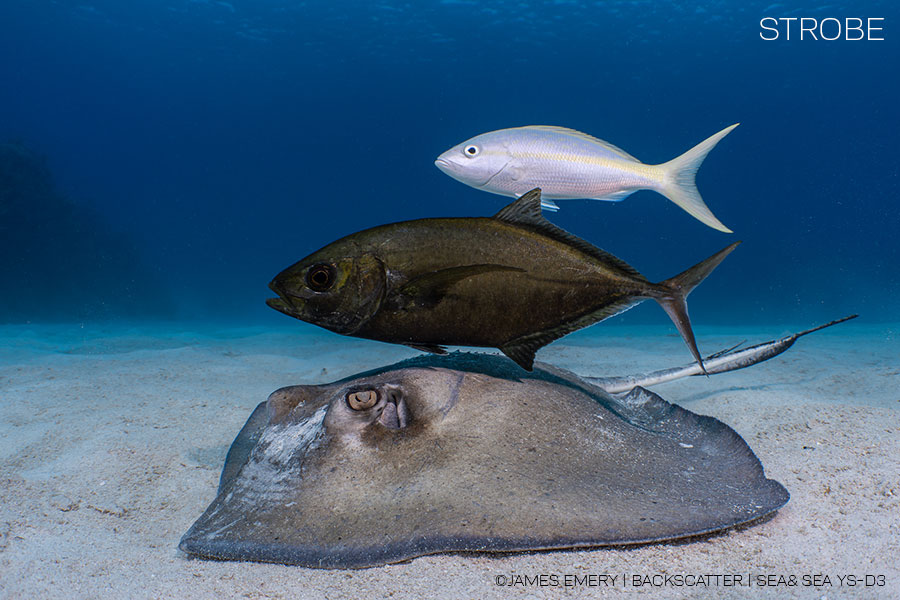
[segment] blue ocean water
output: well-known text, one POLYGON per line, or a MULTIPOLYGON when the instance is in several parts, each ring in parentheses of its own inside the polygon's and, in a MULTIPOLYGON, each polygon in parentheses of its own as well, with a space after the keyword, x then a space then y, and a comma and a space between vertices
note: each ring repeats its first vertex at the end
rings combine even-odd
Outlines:
MULTIPOLYGON (((268 282, 278 271, 338 237, 376 224, 432 216, 481 216, 496 213, 508 200, 467 187, 439 172, 432 163, 440 152, 480 132, 529 124, 564 125, 601 137, 652 164, 669 160, 730 123, 742 124, 711 152, 698 174, 698 186, 712 211, 736 232, 729 236, 706 227, 654 192, 639 192, 621 204, 569 200, 550 220, 629 262, 653 281, 669 277, 739 238, 745 243, 689 298, 694 326, 820 322, 858 311, 870 322, 897 321, 900 291, 897 140, 900 135, 897 6, 894 2, 815 3, 723 0, 698 2, 467 1, 103 0, 4 0, 0 5, 0 152, 0 279, 0 322, 91 321, 111 318, 200 320, 307 327, 264 306, 268 282), (799 40, 796 27, 791 39, 763 40, 762 17, 877 18, 879 40, 799 40)), ((616 318, 620 324, 667 323, 669 318, 652 302, 616 318)))
MULTIPOLYGON (((781 596, 885 597, 900 578, 895 564, 900 432, 897 426, 900 313, 900 156, 899 3, 892 0, 702 0, 0 0, 0 402, 0 597, 219 597, 271 593, 304 597, 322 590, 373 596, 509 598, 497 574, 584 573, 736 573, 883 577, 887 587, 776 587, 781 596), (861 318, 802 338, 789 352, 760 366, 721 376, 688 378, 656 387, 665 399, 733 427, 792 496, 787 509, 757 527, 694 543, 581 553, 523 554, 475 560, 467 553, 350 574, 190 560, 175 550, 181 536, 213 498, 230 443, 256 405, 282 385, 327 383, 411 357, 412 348, 338 336, 267 308, 268 282, 281 270, 336 238, 382 223, 426 217, 493 215, 510 200, 470 188, 440 172, 432 162, 444 150, 480 132, 532 124, 568 126, 609 141, 648 163, 665 162, 736 121, 742 124, 712 151, 697 174, 705 203, 735 234, 715 232, 654 192, 640 191, 620 204, 570 199, 549 220, 623 259, 655 281, 670 277, 739 239, 744 242, 689 296, 690 312, 701 353, 774 339, 856 312, 861 318), (797 25, 768 42, 762 19, 873 19, 873 40, 801 40, 797 25)), ((588 377, 634 374, 687 364, 693 359, 663 309, 648 301, 628 312, 539 350, 536 358, 588 377)), ((567 444, 553 450, 565 464, 567 444)), ((527 592, 555 598, 550 588, 527 592)))

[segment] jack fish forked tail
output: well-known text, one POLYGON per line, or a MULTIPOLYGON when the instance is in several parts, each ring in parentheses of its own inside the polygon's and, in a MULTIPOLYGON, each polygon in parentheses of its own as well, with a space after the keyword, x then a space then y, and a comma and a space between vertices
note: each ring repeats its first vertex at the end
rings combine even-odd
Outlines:
MULTIPOLYGON (((676 327, 699 367, 702 374, 708 375, 691 326, 686 300, 691 291, 699 285, 742 241, 737 241, 676 276, 655 284, 643 279, 646 286, 645 291, 636 299, 615 307, 612 311, 604 311, 596 318, 592 318, 573 326, 564 327, 561 331, 551 332, 549 338, 542 334, 537 337, 537 343, 533 345, 518 343, 514 345, 501 346, 499 349, 525 369, 531 371, 537 349, 564 334, 606 319, 633 306, 644 298, 652 298, 664 309, 676 327)), ((642 277, 635 270, 634 275, 642 277)))
POLYGON ((650 296, 658 302, 672 320, 695 359, 703 374, 707 374, 702 358, 699 352, 689 319, 686 300, 691 291, 709 275, 741 242, 739 241, 731 244, 708 258, 679 274, 656 285, 656 295, 650 296))
MULTIPOLYGON (((633 306, 644 298, 652 298, 663 308, 673 322, 698 365, 702 374, 707 375, 703 360, 696 343, 687 308, 687 297, 742 241, 736 241, 706 259, 677 275, 655 284, 621 261, 602 251, 597 250, 626 268, 642 283, 643 291, 632 300, 601 311, 579 322, 562 326, 556 331, 538 333, 529 340, 517 340, 512 344, 500 346, 500 350, 528 371, 532 370, 536 350, 567 333, 606 319, 633 306)), ((496 218, 517 207, 527 209, 516 219, 522 219, 523 224, 532 222, 553 235, 560 235, 572 240, 577 239, 546 221, 541 214, 540 203, 541 189, 534 189, 523 195, 514 204, 499 212, 496 218)), ((587 246, 588 242, 580 242, 587 246)))

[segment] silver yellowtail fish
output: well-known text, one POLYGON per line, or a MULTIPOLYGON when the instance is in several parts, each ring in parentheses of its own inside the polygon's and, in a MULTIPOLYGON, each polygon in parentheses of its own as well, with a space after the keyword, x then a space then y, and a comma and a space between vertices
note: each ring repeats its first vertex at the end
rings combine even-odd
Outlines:
POLYGON ((472 187, 505 196, 518 197, 535 188, 542 188, 544 209, 552 210, 560 208, 551 200, 584 198, 611 201, 621 201, 637 190, 648 189, 658 192, 705 224, 720 231, 731 233, 712 213, 702 199, 695 183, 696 172, 709 151, 738 124, 734 124, 715 134, 675 159, 656 165, 645 164, 614 145, 586 134, 567 128, 551 126, 530 126, 498 130, 476 136, 444 152, 435 161, 436 166, 446 174, 472 187))

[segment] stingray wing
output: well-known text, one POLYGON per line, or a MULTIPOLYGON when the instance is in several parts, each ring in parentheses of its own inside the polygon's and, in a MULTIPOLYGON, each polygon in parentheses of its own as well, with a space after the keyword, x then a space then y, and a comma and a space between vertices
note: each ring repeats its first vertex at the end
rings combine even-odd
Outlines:
MULTIPOLYGON (((639 388, 620 400, 578 381, 539 369, 527 377, 500 357, 485 357, 484 361, 503 362, 508 375, 482 369, 459 373, 458 400, 435 421, 380 437, 368 446, 340 444, 321 434, 321 410, 294 425, 265 428, 251 453, 236 452, 228 458, 245 462, 238 468, 226 464, 226 471, 238 473, 225 482, 216 499, 180 541, 181 550, 208 558, 266 561, 324 568, 361 568, 396 562, 431 553, 536 550, 630 544, 678 539, 717 531, 762 518, 783 506, 790 496, 780 484, 765 477, 761 464, 741 437, 721 421, 695 414, 639 388)), ((452 357, 427 357, 430 364, 451 364, 452 357)))

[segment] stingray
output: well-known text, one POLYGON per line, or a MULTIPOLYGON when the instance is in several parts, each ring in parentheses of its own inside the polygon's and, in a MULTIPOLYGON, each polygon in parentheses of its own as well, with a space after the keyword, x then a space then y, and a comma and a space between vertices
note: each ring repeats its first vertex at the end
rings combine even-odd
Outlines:
MULTIPOLYGON (((544 363, 528 374, 497 355, 455 353, 444 356, 423 356, 328 384, 291 386, 275 391, 253 412, 229 450, 215 500, 182 538, 180 550, 205 558, 273 562, 323 568, 363 568, 407 560, 422 555, 446 552, 507 552, 609 546, 665 541, 707 534, 758 520, 779 510, 790 498, 784 486, 766 477, 760 462, 737 432, 715 418, 697 415, 640 386, 700 372, 696 365, 637 376, 588 380, 544 363)), ((732 349, 707 358, 707 372, 724 372, 765 360, 787 349, 803 333, 743 350, 732 349)))

